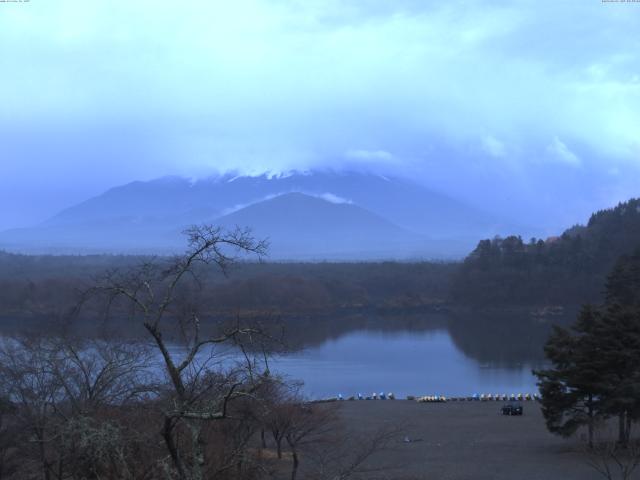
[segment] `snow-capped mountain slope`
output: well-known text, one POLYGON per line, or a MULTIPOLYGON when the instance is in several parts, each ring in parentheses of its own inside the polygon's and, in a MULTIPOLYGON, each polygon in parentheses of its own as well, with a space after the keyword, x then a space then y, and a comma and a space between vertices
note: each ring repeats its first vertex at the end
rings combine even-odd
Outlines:
MULTIPOLYGON (((402 231, 404 237, 425 238, 423 253, 428 256, 462 255, 475 244, 478 238, 513 230, 490 215, 408 180, 355 172, 314 171, 275 175, 245 176, 226 175, 193 181, 179 177, 165 177, 145 182, 136 182, 112 188, 100 195, 68 208, 41 224, 30 228, 0 232, 0 247, 14 250, 115 251, 164 251, 181 245, 180 230, 193 223, 226 223, 233 217, 250 227, 264 226, 266 231, 266 220, 277 223, 277 215, 263 217, 238 212, 252 212, 248 207, 259 204, 272 205, 271 200, 288 193, 301 193, 306 195, 287 197, 287 209, 296 209, 299 202, 309 208, 312 203, 317 207, 306 214, 309 221, 315 216, 318 224, 328 221, 330 215, 320 218, 320 212, 329 211, 334 215, 351 209, 328 207, 335 206, 357 208, 402 231), (309 198, 324 202, 310 202, 309 198)), ((270 226, 270 237, 294 240, 300 236, 300 255, 305 254, 301 231, 276 234, 275 227, 270 226)), ((336 218, 333 226, 346 244, 351 236, 357 237, 355 230, 338 231, 348 227, 348 222, 339 227, 336 218)), ((396 252, 396 256, 403 257, 410 251, 407 244, 414 242, 404 242, 408 252, 396 252)), ((318 229, 318 234, 329 234, 328 227, 318 229)), ((306 230, 312 231, 312 221, 306 230)), ((276 204, 284 202, 282 198, 276 204)))

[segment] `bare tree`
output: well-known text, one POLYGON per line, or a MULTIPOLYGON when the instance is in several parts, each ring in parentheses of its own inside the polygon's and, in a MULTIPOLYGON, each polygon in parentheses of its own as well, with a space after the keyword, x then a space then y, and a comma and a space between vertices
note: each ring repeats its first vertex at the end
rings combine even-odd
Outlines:
POLYGON ((144 348, 139 346, 55 337, 48 338, 40 337, 6 337, 0 346, 0 381, 4 397, 10 406, 9 421, 25 433, 13 439, 12 447, 22 459, 20 470, 22 478, 40 477, 45 479, 58 478, 67 478, 70 473, 69 456, 78 456, 78 450, 65 448, 66 435, 73 425, 89 425, 82 421, 90 415, 97 417, 92 422, 100 428, 98 414, 105 409, 123 406, 138 393, 144 390, 142 375, 146 368, 144 348))
POLYGON ((136 342, 127 343, 123 342, 105 341, 98 339, 82 340, 64 338, 51 340, 53 348, 49 362, 51 371, 57 377, 60 387, 63 388, 66 407, 76 414, 86 414, 106 405, 122 405, 135 398, 151 391, 150 378, 151 359, 149 349, 146 345, 136 342))
POLYGON ((167 406, 164 411, 162 434, 172 463, 179 478, 187 480, 202 480, 205 464, 205 451, 202 431, 204 422, 228 418, 229 403, 233 400, 252 394, 256 387, 256 376, 250 364, 244 369, 237 368, 217 375, 211 375, 212 354, 203 360, 202 355, 216 346, 227 344, 243 344, 253 341, 260 332, 253 328, 242 327, 239 322, 218 335, 204 335, 197 304, 183 294, 201 290, 203 267, 214 266, 225 274, 240 254, 255 254, 260 258, 266 253, 266 242, 255 240, 249 230, 236 229, 232 231, 206 225, 190 228, 186 233, 188 237, 188 248, 185 254, 167 262, 150 261, 123 273, 116 271, 109 272, 93 292, 107 293, 110 305, 123 300, 132 318, 142 324, 160 355, 164 370, 168 376, 170 388, 166 392, 167 406), (178 352, 172 351, 169 334, 174 331, 177 326, 185 347, 178 352), (179 448, 177 431, 181 428, 186 428, 188 448, 179 448))
POLYGON ((306 456, 311 468, 306 472, 305 477, 311 480, 343 480, 358 478, 374 479, 389 467, 373 463, 372 459, 379 453, 390 448, 393 441, 397 439, 400 434, 400 429, 391 426, 379 429, 371 434, 359 435, 334 429, 330 435, 321 440, 311 441, 305 449, 306 456))
POLYGON ((43 479, 48 480, 55 475, 56 458, 52 457, 49 445, 55 440, 57 419, 54 414, 55 406, 60 400, 62 392, 59 378, 50 370, 50 347, 44 339, 40 338, 4 339, 0 349, 0 382, 4 387, 6 397, 16 409, 14 419, 25 433, 25 441, 16 446, 21 457, 25 459, 26 468, 32 466, 28 459, 35 459, 34 469, 40 471, 43 479))
POLYGON ((282 445, 288 432, 292 426, 293 418, 293 412, 292 403, 289 403, 288 399, 283 398, 281 399, 271 399, 267 405, 265 415, 263 415, 263 426, 270 432, 275 443, 277 458, 282 460, 282 445))
POLYGON ((637 440, 633 441, 628 441, 626 445, 612 439, 612 434, 604 435, 600 434, 601 440, 595 442, 590 446, 585 449, 586 459, 586 463, 607 480, 630 480, 640 464, 640 444, 637 440))
POLYGON ((336 427, 336 417, 334 408, 330 405, 308 404, 298 402, 288 404, 287 407, 289 419, 288 427, 285 433, 285 438, 292 455, 292 461, 291 480, 296 480, 300 463, 300 451, 307 445, 323 441, 323 437, 330 433, 336 427))
POLYGON ((0 387, 0 479, 6 478, 16 470, 15 453, 16 437, 20 436, 14 421, 12 423, 12 418, 15 413, 15 408, 0 387))

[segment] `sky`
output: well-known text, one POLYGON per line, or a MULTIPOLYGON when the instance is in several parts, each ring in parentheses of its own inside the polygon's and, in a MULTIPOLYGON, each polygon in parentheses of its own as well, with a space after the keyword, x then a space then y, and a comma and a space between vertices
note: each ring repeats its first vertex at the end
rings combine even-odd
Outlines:
POLYGON ((0 3, 0 229, 30 225, 42 221, 59 210, 122 183, 168 175, 202 177, 229 170, 245 173, 317 168, 360 169, 408 177, 485 209, 553 227, 586 220, 587 213, 640 193, 640 3, 593 0, 445 0, 357 0, 191 0, 187 2, 84 0, 32 0, 0 3))

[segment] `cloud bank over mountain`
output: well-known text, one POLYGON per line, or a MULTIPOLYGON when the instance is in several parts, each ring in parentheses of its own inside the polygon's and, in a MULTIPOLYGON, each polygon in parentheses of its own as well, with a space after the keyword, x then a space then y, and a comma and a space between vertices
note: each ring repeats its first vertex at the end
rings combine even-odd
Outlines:
POLYGON ((368 170, 409 176, 429 186, 512 217, 529 211, 535 223, 545 221, 558 225, 580 219, 594 209, 636 194, 640 178, 640 46, 638 5, 576 0, 563 2, 515 1, 359 1, 243 0, 232 2, 196 0, 183 4, 145 0, 133 2, 60 1, 2 5, 0 20, 0 54, 3 70, 12 74, 0 76, 0 193, 0 228, 29 224, 113 185, 170 174, 201 176, 232 169, 242 173, 325 167, 368 170), (542 213, 561 203, 566 208, 551 218, 542 213))

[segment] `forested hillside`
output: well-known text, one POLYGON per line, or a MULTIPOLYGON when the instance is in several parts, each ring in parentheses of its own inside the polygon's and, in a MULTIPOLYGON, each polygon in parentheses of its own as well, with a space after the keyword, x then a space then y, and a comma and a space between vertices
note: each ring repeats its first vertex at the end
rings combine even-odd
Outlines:
POLYGON ((613 208, 599 211, 592 215, 586 226, 575 226, 567 230, 559 237, 551 237, 545 240, 531 239, 528 243, 515 236, 481 241, 472 253, 467 257, 453 278, 452 299, 456 302, 479 305, 498 304, 522 305, 543 304, 575 304, 600 301, 604 285, 604 279, 619 257, 633 252, 640 247, 640 199, 632 199, 613 208))
MULTIPOLYGON (((417 263, 385 262, 357 263, 247 263, 235 264, 227 277, 214 271, 201 272, 205 285, 201 298, 204 310, 212 314, 246 312, 294 313, 325 312, 348 309, 377 308, 388 309, 436 305, 446 302, 449 294, 451 276, 458 264, 421 262, 417 263)), ((158 262, 163 258, 101 255, 89 256, 37 256, 17 255, 0 252, 0 318, 53 315, 64 316, 78 302, 81 292, 95 283, 95 279, 106 271, 123 270, 143 262, 158 262)))

